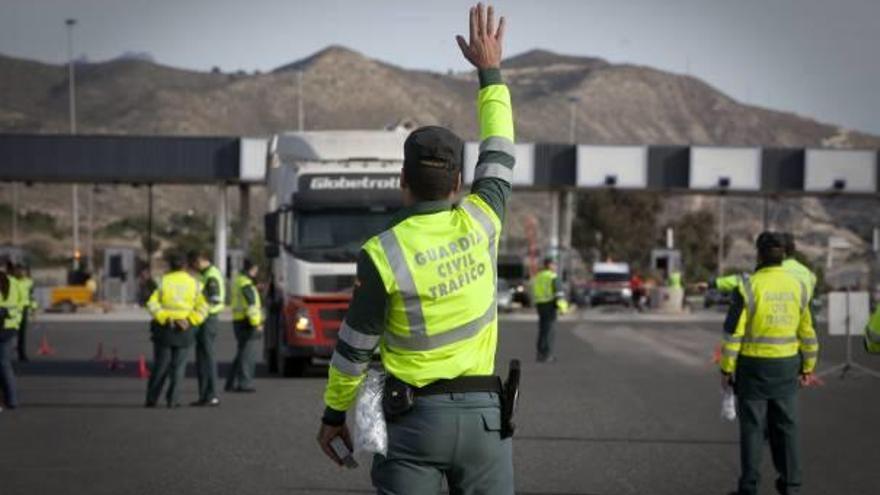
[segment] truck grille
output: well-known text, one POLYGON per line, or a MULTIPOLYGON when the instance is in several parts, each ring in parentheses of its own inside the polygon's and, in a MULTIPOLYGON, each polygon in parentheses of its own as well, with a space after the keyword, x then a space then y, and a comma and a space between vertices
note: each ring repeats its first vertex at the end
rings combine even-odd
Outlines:
POLYGON ((321 309, 318 313, 319 318, 324 321, 337 321, 341 322, 344 318, 346 313, 346 309, 321 309))
POLYGON ((355 275, 317 275, 312 277, 312 280, 314 291, 320 293, 335 293, 349 291, 354 287, 355 275))

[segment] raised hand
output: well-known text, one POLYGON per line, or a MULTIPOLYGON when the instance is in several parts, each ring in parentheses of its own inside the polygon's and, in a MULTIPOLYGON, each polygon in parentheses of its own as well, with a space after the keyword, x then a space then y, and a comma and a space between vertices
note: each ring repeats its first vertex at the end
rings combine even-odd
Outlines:
POLYGON ((468 42, 460 35, 455 37, 465 58, 478 69, 500 68, 500 64, 502 56, 502 46, 505 27, 505 17, 500 17, 496 27, 494 19, 494 11, 491 5, 485 10, 482 3, 478 3, 476 7, 470 8, 470 32, 468 42))

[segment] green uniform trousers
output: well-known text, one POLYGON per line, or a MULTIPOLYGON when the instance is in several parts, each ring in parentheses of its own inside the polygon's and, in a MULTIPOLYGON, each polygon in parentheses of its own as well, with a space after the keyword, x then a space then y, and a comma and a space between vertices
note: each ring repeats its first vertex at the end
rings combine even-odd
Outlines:
POLYGON ((153 321, 151 331, 154 348, 154 357, 151 372, 147 386, 146 404, 155 405, 158 401, 167 378, 169 384, 166 395, 166 403, 170 406, 179 404, 179 385, 183 382, 189 350, 194 340, 194 331, 190 329, 186 331, 180 331, 168 325, 160 325, 153 321))
POLYGON ((217 366, 214 348, 214 342, 218 332, 219 323, 219 319, 217 315, 210 315, 196 331, 195 336, 196 352, 195 350, 196 362, 196 367, 198 383, 198 400, 205 402, 217 397, 216 389, 217 375, 217 366))
POLYGON ((501 418, 498 395, 493 393, 457 393, 441 395, 418 397, 412 410, 388 424, 388 456, 374 455, 372 470, 372 481, 379 495, 439 494, 445 477, 451 495, 513 495, 514 489, 512 455, 512 440, 500 438, 501 418))
POLYGON ((741 474, 738 491, 740 495, 752 495, 758 493, 760 470, 765 439, 769 441, 773 464, 778 474, 776 489, 781 495, 799 494, 802 481, 798 440, 797 381, 800 359, 764 359, 739 357, 736 382, 740 434, 741 474))
POLYGON ((233 321, 234 331, 237 344, 237 349, 235 357, 226 380, 225 389, 230 390, 237 388, 244 389, 252 388, 252 384, 255 373, 256 361, 258 344, 262 334, 257 332, 246 320, 233 321))

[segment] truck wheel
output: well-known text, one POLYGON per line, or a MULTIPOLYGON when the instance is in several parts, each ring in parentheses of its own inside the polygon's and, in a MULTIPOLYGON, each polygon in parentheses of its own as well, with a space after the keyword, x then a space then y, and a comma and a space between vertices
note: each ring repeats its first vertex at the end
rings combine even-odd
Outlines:
POLYGON ((61 302, 57 305, 58 310, 64 313, 72 313, 76 312, 76 307, 70 300, 66 300, 61 302))
POLYGON ((285 377, 302 377, 304 374, 309 364, 309 358, 299 358, 291 357, 284 359, 283 364, 282 375, 285 377))

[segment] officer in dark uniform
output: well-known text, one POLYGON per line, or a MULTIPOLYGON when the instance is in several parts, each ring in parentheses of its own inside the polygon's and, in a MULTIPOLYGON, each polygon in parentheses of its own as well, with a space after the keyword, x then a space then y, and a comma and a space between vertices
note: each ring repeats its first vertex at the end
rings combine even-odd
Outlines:
POLYGON ((505 419, 513 393, 501 393, 500 380, 494 374, 498 332, 496 297, 498 245, 515 163, 514 128, 510 94, 500 74, 503 17, 496 28, 492 10, 479 5, 470 11, 470 41, 458 36, 458 43, 465 57, 478 68, 481 89, 477 97, 482 141, 470 193, 455 203, 461 184, 463 141, 447 129, 429 125, 411 132, 404 145, 404 160, 401 178, 405 208, 399 211, 388 228, 364 243, 357 265, 358 282, 332 359, 324 399, 326 407, 317 441, 333 462, 343 462, 332 446, 340 440, 350 444, 345 418, 377 347, 387 374, 384 397, 389 441, 387 454, 373 457, 372 480, 379 494, 439 494, 445 477, 450 493, 496 495, 514 494, 511 440, 505 419))
POLYGON ((808 305, 810 298, 809 288, 781 265, 785 257, 783 235, 773 232, 763 232, 757 240, 758 267, 754 274, 741 277, 725 322, 720 365, 723 386, 735 388, 740 426, 741 474, 737 495, 753 495, 757 493, 764 440, 769 439, 773 462, 778 474, 775 487, 781 495, 798 494, 802 483, 798 442, 797 389, 811 383, 819 348, 808 305))

